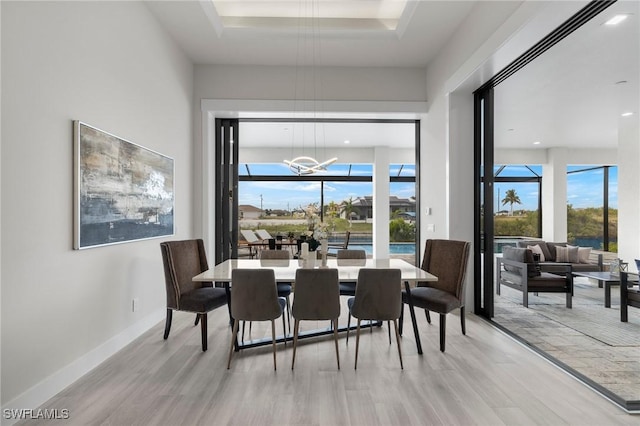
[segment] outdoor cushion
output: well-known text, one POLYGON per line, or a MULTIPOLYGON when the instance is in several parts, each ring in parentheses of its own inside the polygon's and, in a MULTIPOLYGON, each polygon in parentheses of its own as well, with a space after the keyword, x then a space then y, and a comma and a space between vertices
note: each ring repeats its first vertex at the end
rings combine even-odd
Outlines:
POLYGON ((557 257, 556 251, 557 247, 566 247, 568 243, 562 242, 558 243, 554 242, 547 242, 546 244, 551 257, 546 259, 548 260, 546 261, 551 261, 558 262, 557 257))
POLYGON ((566 247, 556 246, 556 262, 577 263, 579 263, 578 252, 578 247, 572 247, 568 246, 566 247))
POLYGON ((544 262, 546 259, 540 245, 538 244, 534 245, 531 245, 527 246, 527 249, 531 250, 533 254, 537 254, 541 257, 539 259, 540 262, 544 262))
POLYGON ((555 256, 552 257, 552 255, 549 250, 545 241, 537 240, 521 240, 516 243, 518 248, 526 248, 530 245, 539 245, 544 255, 546 261, 553 261, 555 256))
MULTIPOLYGON (((510 260, 527 264, 527 276, 532 277, 539 276, 540 272, 537 268, 535 263, 533 257, 531 250, 524 248, 518 248, 509 246, 505 246, 503 249, 503 259, 510 260)), ((504 264, 505 270, 509 272, 517 272, 520 270, 518 268, 508 264, 504 264)))
POLYGON ((567 245, 567 247, 572 247, 570 248, 577 247, 578 249, 578 262, 576 263, 586 264, 590 263, 590 256, 592 248, 590 247, 582 247, 567 245))

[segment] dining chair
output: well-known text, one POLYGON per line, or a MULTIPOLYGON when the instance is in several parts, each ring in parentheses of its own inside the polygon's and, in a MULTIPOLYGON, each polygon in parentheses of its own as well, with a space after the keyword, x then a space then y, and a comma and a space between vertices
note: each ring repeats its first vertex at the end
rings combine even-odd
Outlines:
MULTIPOLYGON (((409 293, 402 291, 403 305, 408 304, 411 311, 412 322, 415 318, 414 307, 424 308, 428 323, 432 322, 428 311, 433 311, 439 314, 440 351, 445 353, 446 315, 459 307, 462 333, 466 336, 465 317, 465 301, 464 297, 465 289, 465 276, 469 255, 470 245, 467 241, 444 240, 426 240, 425 251, 421 268, 426 271, 438 277, 438 281, 428 282, 419 282, 415 288, 411 289, 409 293)), ((417 331, 417 325, 414 321, 413 326, 417 331)), ((402 316, 400 321, 402 330, 402 316)))
MULTIPOLYGON (((366 262, 366 250, 346 249, 339 249, 336 254, 337 263, 340 265, 344 260, 349 261, 356 261, 358 260, 366 262)), ((356 284, 351 282, 340 283, 340 296, 354 296, 355 294, 356 284)), ((353 263, 359 263, 358 261, 353 263)))
POLYGON ((163 260, 167 301, 167 311, 164 334, 164 341, 168 338, 170 332, 172 320, 172 314, 174 310, 196 313, 196 326, 199 320, 201 326, 202 351, 207 351, 207 312, 227 304, 228 297, 226 289, 214 287, 212 283, 192 282, 193 277, 209 269, 202 239, 187 240, 163 242, 160 244, 163 260))
POLYGON ((397 321, 401 314, 402 306, 401 279, 401 269, 391 269, 363 268, 359 270, 355 296, 348 299, 349 313, 357 319, 355 364, 353 369, 357 369, 361 320, 393 321, 401 369, 403 369, 403 364, 400 343, 400 338, 397 321))
POLYGON ((294 298, 292 312, 294 319, 294 331, 292 369, 294 369, 300 320, 331 320, 332 324, 338 369, 340 368, 337 327, 340 314, 340 299, 337 269, 297 269, 296 273, 294 298))
MULTIPOLYGON (((229 352, 227 369, 230 369, 232 356, 237 338, 239 321, 271 321, 274 370, 276 370, 276 354, 275 319, 282 316, 286 300, 278 297, 274 271, 270 269, 233 269, 231 279, 231 293, 230 302, 233 321, 233 332, 229 352)), ((285 327, 283 316, 283 332, 285 327)))
MULTIPOLYGON (((277 289, 278 297, 283 297, 286 301, 286 305, 288 324, 288 332, 292 331, 291 330, 290 324, 291 306, 290 301, 290 297, 292 290, 292 284, 287 282, 277 282, 277 289)), ((289 251, 283 250, 262 250, 260 257, 261 261, 284 260, 290 261, 291 257, 289 251)))

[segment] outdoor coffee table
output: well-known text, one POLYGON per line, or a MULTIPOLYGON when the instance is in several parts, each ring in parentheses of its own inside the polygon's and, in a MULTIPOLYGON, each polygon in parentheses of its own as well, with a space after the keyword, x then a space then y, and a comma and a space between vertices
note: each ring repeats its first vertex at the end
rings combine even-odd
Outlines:
POLYGON ((609 272, 573 272, 573 275, 576 276, 585 277, 596 280, 603 284, 604 288, 605 296, 605 300, 604 304, 606 308, 611 308, 611 285, 620 285, 620 276, 617 274, 613 275, 609 272))

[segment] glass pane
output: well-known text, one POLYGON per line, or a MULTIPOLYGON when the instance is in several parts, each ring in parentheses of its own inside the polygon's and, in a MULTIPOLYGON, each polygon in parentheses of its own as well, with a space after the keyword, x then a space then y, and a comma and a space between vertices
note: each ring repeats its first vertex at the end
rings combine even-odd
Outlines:
MULTIPOLYGON (((539 221, 538 201, 540 196, 539 191, 539 187, 537 182, 495 182, 495 208, 494 231, 496 237, 538 237, 539 221)), ((496 241, 497 246, 497 252, 501 252, 501 246, 510 242, 503 239, 496 241)))
POLYGON ((609 169, 609 221, 608 225, 609 235, 609 251, 616 253, 618 252, 617 242, 618 232, 618 166, 611 166, 609 169))
MULTIPOLYGON (((390 245, 389 249, 390 257, 403 259, 412 264, 416 264, 415 242, 416 240, 416 209, 415 186, 415 182, 390 182, 390 218, 389 229, 390 245)), ((390 168, 392 175, 394 167, 393 164, 390 168)))
POLYGON ((499 177, 538 177, 542 175, 542 165, 507 165, 509 166, 495 165, 494 168, 494 176, 499 177))
MULTIPOLYGON (((573 244, 585 247, 591 247, 602 250, 604 246, 604 210, 603 184, 604 174, 604 168, 597 168, 567 174, 567 241, 573 244)), ((570 166, 568 170, 576 170, 576 166, 570 166)))
POLYGON ((415 177, 415 164, 391 164, 390 167, 390 177, 404 177, 408 176, 411 177, 415 177))

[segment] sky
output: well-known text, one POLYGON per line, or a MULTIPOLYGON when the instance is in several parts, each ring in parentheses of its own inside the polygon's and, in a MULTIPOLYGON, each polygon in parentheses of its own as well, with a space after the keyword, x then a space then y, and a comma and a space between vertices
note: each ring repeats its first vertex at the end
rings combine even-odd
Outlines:
MULTIPOLYGON (((239 184, 239 205, 252 205, 259 208, 291 210, 320 201, 320 182, 241 182, 239 184)), ((603 203, 602 187, 603 169, 597 169, 578 173, 569 173, 567 179, 567 200, 574 208, 601 207, 603 203)), ((494 197, 497 210, 509 210, 509 204, 502 205, 501 201, 508 189, 515 189, 522 203, 513 205, 514 209, 536 210, 538 201, 538 183, 496 183, 494 197)), ((324 189, 325 205, 332 201, 339 203, 352 197, 353 199, 372 194, 372 184, 368 182, 340 182, 334 181, 325 183, 324 189)), ((291 171, 283 164, 250 165, 251 175, 291 175, 291 171)), ((542 175, 542 166, 529 166, 531 170, 521 166, 508 166, 498 175, 503 177, 524 176, 542 175)), ((609 206, 617 209, 618 191, 617 167, 610 167, 609 182, 609 206)), ((411 183, 391 183, 390 194, 402 198, 408 198, 415 195, 415 186, 411 183)), ((353 164, 350 175, 371 175, 372 165, 357 165, 353 164)), ((345 176, 348 172, 348 165, 337 165, 329 167, 333 174, 345 176)), ((400 175, 405 176, 415 175, 415 168, 411 166, 404 166, 400 175)), ((582 170, 596 166, 569 166, 567 171, 582 170)), ((399 169, 399 165, 391 165, 390 174, 397 177, 399 169)), ((246 175, 246 170, 242 164, 239 173, 246 175)))
MULTIPOLYGON (((576 173, 568 173, 567 178, 567 203, 572 204, 573 208, 603 207, 603 180, 604 170, 600 169, 592 170, 576 173)), ((496 205, 493 209, 502 210, 509 210, 509 204, 502 204, 506 191, 513 188, 523 204, 514 204, 514 210, 536 210, 538 201, 538 183, 503 183, 497 182, 494 187, 496 192, 494 198, 496 205)), ((542 166, 529 166, 533 172, 522 166, 508 166, 498 175, 503 177, 520 176, 536 176, 532 173, 542 174, 542 166)), ((612 166, 609 170, 609 207, 617 209, 618 201, 618 186, 617 167, 612 166)), ((579 166, 568 166, 567 171, 590 169, 597 166, 581 165, 579 166)))
MULTIPOLYGON (((319 203, 321 182, 279 182, 275 181, 269 182, 256 181, 252 182, 241 182, 239 184, 239 205, 251 205, 264 209, 276 209, 291 210, 306 206, 311 203, 319 203)), ((332 201, 339 203, 350 198, 355 199, 359 197, 372 195, 372 182, 348 182, 332 181, 324 183, 324 193, 325 205, 332 201)), ((250 166, 251 174, 290 176, 292 172, 284 165, 275 164, 269 165, 263 164, 258 167, 250 166)), ((390 194, 402 198, 408 198, 415 195, 415 185, 411 183, 390 183, 390 194)), ((372 165, 357 165, 353 164, 350 175, 371 176, 372 172, 372 165)), ((331 166, 332 175, 346 176, 348 172, 348 165, 336 165, 335 169, 331 166)), ((415 176, 415 167, 405 165, 402 169, 401 176, 415 176)), ((397 176, 399 171, 399 165, 390 165, 390 175, 397 176)), ((243 164, 240 168, 241 174, 248 174, 243 170, 243 164)))

